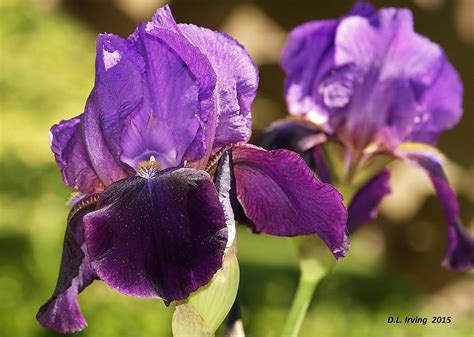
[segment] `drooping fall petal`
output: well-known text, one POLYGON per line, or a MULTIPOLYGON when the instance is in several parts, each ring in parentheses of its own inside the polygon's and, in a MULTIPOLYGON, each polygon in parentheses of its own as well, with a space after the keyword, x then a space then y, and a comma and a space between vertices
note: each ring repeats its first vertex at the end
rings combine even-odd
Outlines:
POLYGON ((87 250, 84 243, 83 226, 83 217, 95 209, 95 203, 91 203, 77 211, 73 210, 69 219, 64 240, 62 260, 57 284, 52 296, 39 310, 36 317, 39 322, 45 327, 49 328, 61 333, 70 333, 80 331, 85 328, 87 324, 80 310, 77 295, 97 277, 91 266, 87 250))
POLYGON ((446 176, 441 165, 443 158, 441 154, 434 148, 424 144, 405 143, 397 150, 397 154, 403 159, 424 169, 429 176, 432 182, 444 212, 447 227, 448 237, 448 245, 443 263, 446 268, 454 269, 464 271, 474 268, 474 237, 467 232, 463 225, 459 216, 459 205, 455 193, 450 186, 446 176))
POLYGON ((85 217, 85 235, 87 245, 93 266, 100 278, 111 287, 125 294, 143 297, 160 297, 167 301, 184 299, 191 293, 207 283, 222 264, 222 259, 227 240, 227 233, 225 217, 215 188, 208 174, 204 171, 182 168, 154 172, 147 176, 135 176, 114 183, 101 194, 96 211, 85 217))
POLYGON ((255 231, 280 236, 290 236, 318 234, 337 258, 343 257, 348 249, 348 241, 346 225, 347 217, 347 212, 342 202, 342 196, 335 188, 328 184, 321 183, 298 154, 285 150, 268 151, 254 146, 247 145, 233 146, 232 153, 237 197, 244 210, 246 216, 253 222, 255 231))

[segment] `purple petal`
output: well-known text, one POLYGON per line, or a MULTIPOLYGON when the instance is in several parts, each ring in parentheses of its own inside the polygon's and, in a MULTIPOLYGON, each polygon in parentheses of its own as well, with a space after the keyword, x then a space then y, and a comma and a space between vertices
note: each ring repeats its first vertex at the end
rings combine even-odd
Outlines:
POLYGON ((218 115, 217 125, 213 147, 214 152, 227 145, 245 143, 249 140, 251 132, 251 105, 256 95, 258 83, 258 71, 246 49, 234 39, 228 35, 192 25, 179 24, 179 30, 208 57, 217 76, 217 93, 218 115))
POLYGON ((233 146, 232 154, 236 184, 237 197, 244 210, 247 217, 254 223, 256 231, 279 236, 292 236, 314 234, 318 234, 337 258, 343 257, 348 249, 348 240, 346 226, 347 212, 342 202, 342 196, 330 185, 319 182, 298 154, 285 150, 266 151, 260 148, 248 145, 233 146))
MULTIPOLYGON (((348 140, 359 148, 364 147, 371 142, 381 128, 389 126, 395 129, 400 140, 413 139, 429 140, 436 137, 438 133, 457 122, 461 113, 460 103, 462 88, 457 75, 447 61, 441 48, 426 38, 414 32, 412 13, 407 9, 382 9, 369 18, 352 16, 341 21, 336 33, 334 62, 335 70, 321 90, 326 93, 340 93, 343 88, 348 88, 344 106, 335 106, 338 115, 332 123, 333 127, 338 127, 342 117, 344 122, 343 132, 350 135, 348 140), (445 103, 453 101, 453 107, 445 103)), ((325 102, 330 107, 331 103, 325 102)))
POLYGON ((67 185, 84 193, 93 193, 103 190, 103 183, 97 175, 93 167, 84 144, 82 131, 81 116, 66 121, 62 121, 58 124, 53 125, 50 131, 51 144, 51 148, 55 156, 56 161, 61 171, 64 183, 67 185))
POLYGON ((322 182, 327 183, 332 183, 332 174, 329 166, 328 165, 327 159, 321 146, 317 145, 311 149, 312 163, 311 167, 314 167, 314 171, 322 182))
POLYGON ((227 239, 227 234, 225 218, 216 190, 208 174, 203 171, 183 168, 174 170, 170 169, 156 173, 148 178, 137 176, 118 181, 105 190, 100 197, 96 211, 85 217, 85 229, 86 241, 94 268, 101 279, 111 287, 125 294, 143 297, 160 297, 167 301, 180 300, 207 283, 221 266, 227 239))
POLYGON ((167 143, 165 148, 175 147, 176 157, 174 165, 163 167, 178 166, 185 160, 198 160, 206 153, 208 136, 207 131, 215 128, 214 94, 215 82, 215 74, 206 56, 190 43, 185 37, 167 29, 158 28, 153 22, 145 26, 140 26, 135 34, 133 42, 146 61, 146 80, 149 90, 146 107, 132 117, 131 123, 137 126, 139 130, 151 128, 150 124, 156 119, 172 132, 173 137, 155 134, 153 139, 149 139, 146 134, 142 134, 142 156, 136 156, 136 146, 133 150, 128 148, 130 140, 128 135, 134 132, 125 133, 122 143, 124 149, 123 160, 136 166, 145 156, 153 154, 157 158, 161 156, 170 157, 167 153, 162 153, 151 145, 158 142, 167 143))
POLYGON ((302 155, 308 165, 315 171, 322 182, 327 183, 331 183, 331 175, 322 151, 320 145, 327 140, 325 134, 318 129, 313 124, 300 120, 289 119, 273 123, 260 134, 254 144, 255 144, 268 150, 285 149, 296 152, 302 155))
POLYGON ((378 208, 383 198, 391 192, 389 183, 390 177, 390 171, 386 169, 378 174, 362 187, 355 195, 350 204, 348 211, 348 226, 349 232, 353 232, 355 230, 361 225, 373 220, 377 217, 378 208))
POLYGON ((114 182, 127 176, 120 159, 121 150, 120 141, 125 119, 136 110, 140 109, 143 98, 142 76, 143 72, 143 63, 140 57, 126 41, 117 36, 108 34, 106 35, 99 35, 97 45, 95 86, 88 100, 83 118, 84 128, 84 142, 94 169, 106 187, 114 182))
POLYGON ((421 167, 427 172, 432 182, 444 212, 448 234, 448 245, 443 263, 446 268, 464 271, 474 268, 474 238, 465 229, 459 217, 459 205, 455 194, 448 182, 445 174, 440 163, 440 159, 439 155, 434 148, 425 145, 421 148, 420 146, 400 148, 397 154, 404 159, 421 167))
POLYGON ((436 143, 439 133, 447 129, 451 128, 459 122, 463 112, 462 106, 463 90, 463 86, 460 77, 452 65, 447 60, 443 60, 443 64, 439 70, 433 83, 423 94, 420 101, 420 105, 422 110, 422 114, 416 117, 416 126, 409 137, 410 140, 432 144, 436 143))
MULTIPOLYGON (((321 83, 331 72, 334 67, 334 41, 337 28, 342 19, 312 21, 299 26, 291 31, 282 56, 282 66, 286 74, 285 83, 285 94, 289 112, 294 115, 304 115, 311 120, 329 131, 331 129, 329 123, 329 111, 325 105, 320 91, 321 83)), ((348 14, 349 17, 354 15, 367 17, 375 13, 372 5, 360 2, 355 4, 348 14)))
POLYGON ((294 29, 290 34, 282 56, 282 66, 286 74, 285 83, 285 92, 289 112, 294 115, 305 115, 319 125, 326 127, 329 116, 318 90, 320 83, 329 73, 333 66, 334 44, 335 32, 340 20, 325 20, 306 23, 294 29))
POLYGON ((78 294, 92 282, 96 277, 95 273, 91 268, 86 248, 83 244, 83 217, 95 208, 95 204, 91 203, 77 211, 72 210, 64 239, 63 252, 60 271, 55 291, 52 296, 39 310, 36 318, 44 327, 49 328, 61 333, 70 333, 83 330, 87 324, 80 310, 77 298, 78 294))

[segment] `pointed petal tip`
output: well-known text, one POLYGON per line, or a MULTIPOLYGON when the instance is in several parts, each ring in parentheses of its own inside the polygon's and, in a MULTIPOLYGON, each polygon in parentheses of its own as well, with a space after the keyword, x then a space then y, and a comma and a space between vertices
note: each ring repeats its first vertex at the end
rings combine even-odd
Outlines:
POLYGON ((348 251, 350 247, 350 239, 348 234, 347 231, 344 235, 344 237, 340 247, 337 248, 332 250, 332 253, 338 261, 342 259, 346 256, 348 251))
POLYGON ((316 234, 323 240, 336 257, 342 257, 347 249, 347 210, 344 206, 342 196, 332 185, 321 183, 298 154, 287 150, 268 151, 254 146, 246 145, 234 146, 232 150, 237 197, 247 218, 253 223, 255 231, 277 236, 298 236, 316 234))

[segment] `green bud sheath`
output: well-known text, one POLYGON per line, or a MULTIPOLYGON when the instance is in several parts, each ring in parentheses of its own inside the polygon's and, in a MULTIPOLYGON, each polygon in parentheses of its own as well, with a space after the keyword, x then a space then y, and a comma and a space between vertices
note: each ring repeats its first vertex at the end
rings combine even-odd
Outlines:
POLYGON ((173 315, 172 328, 174 337, 204 337, 213 336, 216 331, 223 321, 230 310, 235 300, 239 284, 240 274, 239 267, 236 255, 235 246, 231 246, 225 253, 222 268, 218 271, 207 285, 201 288, 194 293, 186 300, 177 305, 173 315))

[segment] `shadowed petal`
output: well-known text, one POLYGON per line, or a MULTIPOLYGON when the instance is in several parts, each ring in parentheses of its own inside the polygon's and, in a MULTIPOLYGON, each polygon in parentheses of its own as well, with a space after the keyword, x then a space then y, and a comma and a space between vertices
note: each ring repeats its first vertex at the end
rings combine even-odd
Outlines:
POLYGON ((444 212, 448 234, 448 245, 443 263, 443 267, 464 271, 474 268, 474 239, 465 229, 459 217, 459 207, 456 195, 450 186, 441 165, 442 155, 434 148, 424 144, 408 143, 404 143, 398 150, 397 154, 402 158, 424 169, 428 174, 432 182, 444 212))
POLYGON ((349 232, 352 232, 360 226, 376 218, 379 205, 385 196, 389 194, 391 191, 389 183, 390 175, 390 171, 386 169, 373 178, 359 190, 351 201, 348 211, 348 228, 349 232))
POLYGON ((318 234, 337 258, 343 257, 348 249, 348 240, 346 226, 347 212, 343 205, 341 194, 330 185, 319 182, 298 154, 285 150, 266 151, 260 148, 248 145, 233 146, 232 154, 236 184, 237 197, 244 210, 246 215, 254 224, 256 231, 279 236, 292 236, 314 234, 318 234))
POLYGON ((55 291, 52 296, 39 310, 36 317, 39 322, 45 327, 49 328, 61 333, 70 333, 80 331, 85 328, 87 324, 80 310, 77 295, 97 277, 91 267, 86 248, 83 244, 83 217, 95 208, 95 204, 91 204, 77 211, 69 220, 64 240, 62 257, 60 271, 55 291))
POLYGON ((320 146, 322 143, 326 142, 327 138, 325 134, 314 125, 303 120, 288 119, 273 123, 260 134, 254 144, 264 148, 268 150, 285 149, 301 154, 303 158, 310 168, 314 169, 321 181, 325 183, 331 183, 331 175, 322 150, 320 146))
POLYGON ((146 178, 140 176, 132 177, 114 183, 101 194, 96 211, 85 217, 85 227, 86 241, 94 268, 101 279, 111 287, 125 294, 143 297, 161 297, 167 302, 186 298, 189 294, 207 283, 221 266, 227 239, 226 221, 216 190, 208 174, 203 171, 182 168, 165 170, 146 178))
POLYGON ((216 96, 218 107, 217 125, 213 147, 214 152, 227 145, 239 143, 245 143, 249 140, 251 132, 251 118, 250 109, 256 94, 258 83, 258 70, 245 48, 234 39, 228 35, 192 25, 178 24, 180 31, 197 47, 208 57, 217 76, 216 96))
MULTIPOLYGON (((256 139, 255 144, 268 150, 285 149, 299 153, 302 153, 308 150, 316 144, 307 140, 313 140, 318 135, 323 134, 312 124, 302 120, 297 120, 289 119, 275 122, 261 132, 261 134, 256 139)), ((322 138, 320 143, 324 141, 322 138)))

